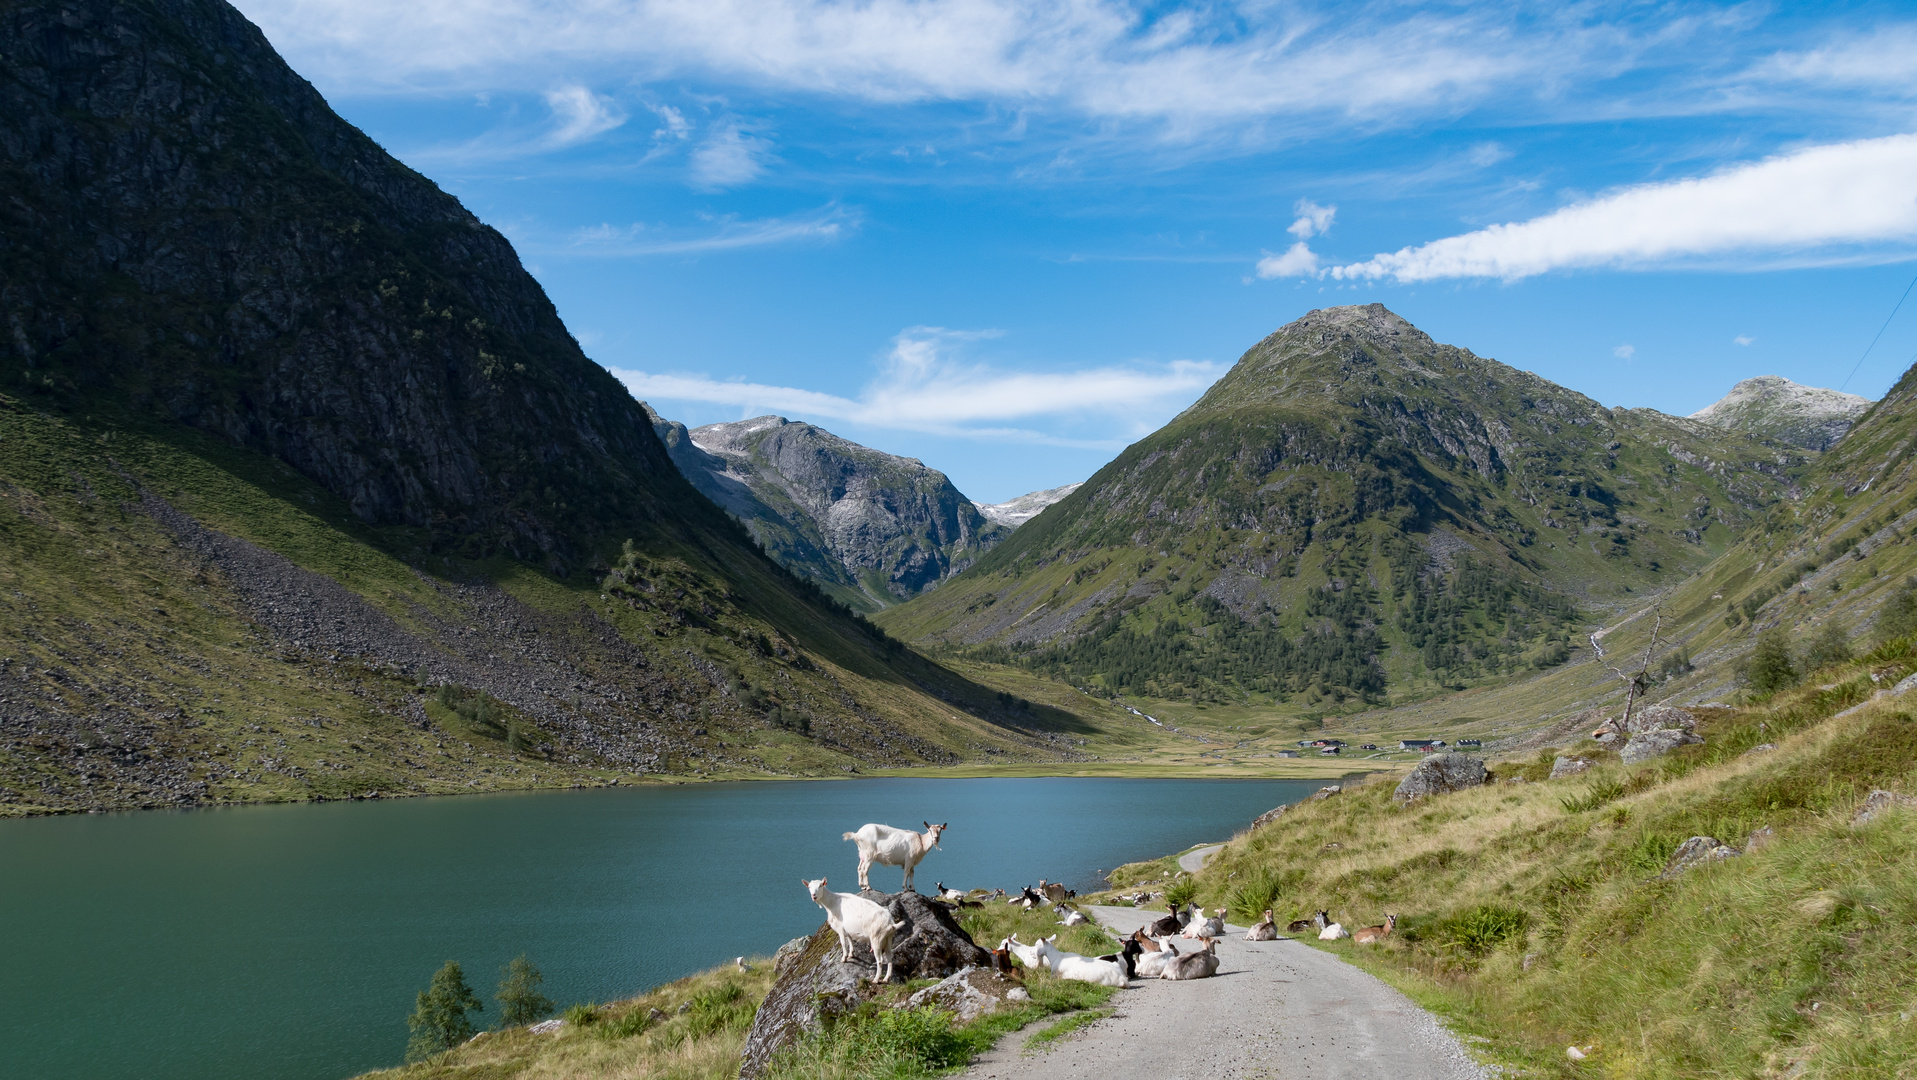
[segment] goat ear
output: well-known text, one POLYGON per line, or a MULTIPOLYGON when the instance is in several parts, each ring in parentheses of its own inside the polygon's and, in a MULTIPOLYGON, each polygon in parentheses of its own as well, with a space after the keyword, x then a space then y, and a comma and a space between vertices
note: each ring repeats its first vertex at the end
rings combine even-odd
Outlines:
POLYGON ((922 821, 922 826, 929 830, 931 827, 929 821, 922 821))

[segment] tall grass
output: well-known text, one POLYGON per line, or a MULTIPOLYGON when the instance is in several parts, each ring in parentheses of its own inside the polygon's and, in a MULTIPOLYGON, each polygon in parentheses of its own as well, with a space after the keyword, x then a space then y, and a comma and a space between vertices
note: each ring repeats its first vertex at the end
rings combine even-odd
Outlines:
POLYGON ((1237 837, 1195 878, 1200 902, 1225 902, 1240 916, 1269 905, 1285 918, 1322 907, 1346 923, 1374 923, 1388 910, 1401 916, 1400 930, 1379 947, 1326 945, 1375 970, 1485 1042, 1491 1055, 1545 1076, 1567 1072, 1566 1044, 1597 1047, 1578 1075, 1649 1077, 1781 1075, 1795 1067, 1801 1077, 1917 1079, 1917 815, 1904 811, 1858 829, 1848 823, 1860 798, 1874 787, 1917 793, 1917 703, 1879 702, 1837 720, 1833 714, 1869 697, 1869 670, 1891 679, 1917 667, 1911 641, 1901 641, 1821 676, 1825 685, 1781 692, 1759 707, 1699 714, 1706 743, 1630 768, 1608 759, 1576 781, 1538 782, 1543 760, 1496 770, 1531 782, 1499 784, 1399 807, 1384 784, 1349 789, 1342 797, 1298 807, 1268 827, 1237 837), (1661 876, 1676 845, 1696 835, 1711 836, 1746 853, 1667 879, 1661 876), (1759 741, 1777 749, 1746 756, 1759 741), (1749 845, 1761 828, 1768 843, 1749 845))

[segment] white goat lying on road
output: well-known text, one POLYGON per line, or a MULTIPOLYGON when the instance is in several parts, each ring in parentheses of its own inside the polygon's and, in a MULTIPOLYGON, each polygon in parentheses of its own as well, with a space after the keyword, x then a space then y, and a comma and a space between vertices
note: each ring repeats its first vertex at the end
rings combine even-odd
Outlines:
MULTIPOLYGON (((1196 917, 1189 923, 1184 934, 1186 938, 1208 939, 1225 936, 1225 918, 1228 909, 1218 908, 1214 916, 1208 918, 1196 917)), ((1202 916, 1204 910, 1199 908, 1197 915, 1202 916)))
POLYGON ((854 954, 854 940, 863 941, 871 948, 875 960, 873 982, 889 982, 892 975, 892 949, 897 932, 909 925, 908 921, 893 922, 887 908, 855 894, 836 893, 828 889, 826 878, 813 881, 801 880, 813 900, 826 911, 829 926, 838 934, 841 947, 841 962, 852 962, 854 954))
POLYGON ((1219 966, 1219 959, 1216 953, 1217 938, 1206 938, 1203 950, 1182 955, 1170 960, 1160 975, 1161 979, 1178 981, 1208 978, 1216 974, 1219 966))
POLYGON ((1140 953, 1134 962, 1134 975, 1140 979, 1159 978, 1170 962, 1176 960, 1179 954, 1168 940, 1162 942, 1147 935, 1141 929, 1128 939, 1140 945, 1140 953))
POLYGON ((869 873, 873 863, 902 867, 904 872, 902 891, 914 892, 913 877, 915 867, 931 849, 937 846, 946 824, 932 825, 928 822, 924 834, 875 823, 868 823, 855 832, 845 832, 841 838, 857 843, 859 858, 858 878, 861 890, 870 890, 869 873))
POLYGON ((1058 950, 1055 946, 1056 935, 1048 938, 1041 938, 1036 945, 1041 961, 1061 978, 1120 988, 1127 986, 1127 973, 1122 964, 1058 950))

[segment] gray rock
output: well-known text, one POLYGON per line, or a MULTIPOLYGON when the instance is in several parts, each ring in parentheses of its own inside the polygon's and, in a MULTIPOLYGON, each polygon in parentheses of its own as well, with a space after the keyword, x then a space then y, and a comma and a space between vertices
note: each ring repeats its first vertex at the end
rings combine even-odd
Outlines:
POLYGON ((1274 808, 1256 817, 1252 822, 1252 828, 1256 829, 1276 821, 1281 816, 1287 812, 1293 804, 1285 804, 1274 808))
POLYGON ((1645 707, 1634 712, 1627 728, 1627 733, 1634 735, 1656 730, 1675 729, 1690 731, 1695 730, 1695 719, 1692 713, 1681 708, 1659 704, 1645 707))
POLYGON ((1883 789, 1878 789, 1870 792, 1859 806, 1852 820, 1852 825, 1864 825, 1891 809, 1901 807, 1905 808, 1917 806, 1917 798, 1883 789))
POLYGON ((1553 780, 1578 775, 1587 771, 1593 766, 1594 762, 1587 758, 1558 756, 1555 760, 1549 778, 1553 780))
POLYGON ((1621 758, 1625 764, 1634 764, 1667 754, 1678 746, 1704 743, 1703 739, 1692 732, 1681 729, 1664 729, 1644 732, 1632 736, 1621 751, 1621 758))
POLYGON ((1891 688, 1890 693, 1894 696, 1903 694, 1917 688, 1917 673, 1913 673, 1901 680, 1891 688))
MULTIPOLYGON (((871 996, 874 959, 868 946, 855 944, 853 962, 840 963, 838 937, 828 926, 822 926, 795 950, 791 942, 779 952, 773 987, 755 1015, 742 1052, 740 1077, 749 1080, 760 1072, 778 1052, 808 1034, 821 1030, 828 1018, 851 1012, 871 996)), ((889 894, 866 892, 861 895, 888 908, 895 922, 904 918, 910 925, 899 933, 893 949, 894 979, 945 978, 967 968, 986 968, 992 957, 956 925, 947 907, 914 893, 889 894)))
POLYGON ((1776 745, 1772 743, 1762 743, 1752 747, 1739 756, 1747 756, 1770 752, 1776 750, 1776 745))
POLYGON ((901 1007, 930 1007, 953 1012, 960 1023, 967 1023, 1002 1007, 1014 991, 1024 992, 1015 981, 987 968, 967 967, 936 984, 914 993, 901 1007))
POLYGON ((1723 844, 1715 838, 1706 836, 1694 836, 1681 844, 1673 854, 1661 876, 1667 878, 1672 878, 1704 864, 1729 858, 1737 857, 1741 854, 1735 849, 1723 844))
POLYGON ((1429 796, 1463 790, 1484 784, 1488 774, 1483 760, 1462 754, 1448 753, 1429 756, 1406 775, 1394 792, 1394 798, 1401 802, 1409 802, 1429 796))
POLYGON ((879 606, 900 602, 960 571, 1009 534, 1010 530, 987 519, 943 474, 917 460, 894 456, 854 443, 821 428, 772 415, 690 430, 647 409, 655 431, 681 473, 698 489, 744 524, 772 557, 796 572, 870 597, 879 606))

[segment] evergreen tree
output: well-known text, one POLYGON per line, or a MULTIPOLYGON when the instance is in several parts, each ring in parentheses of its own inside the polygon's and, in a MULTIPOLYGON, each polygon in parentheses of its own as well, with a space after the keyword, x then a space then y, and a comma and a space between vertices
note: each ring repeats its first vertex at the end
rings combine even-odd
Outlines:
POLYGON ((411 1033, 406 1053, 408 1062, 418 1061, 459 1045, 471 1038, 476 1032, 467 1014, 471 1011, 483 1011, 483 1005, 467 983, 457 961, 449 960, 434 976, 428 989, 417 996, 416 1009, 407 1021, 411 1033))
POLYGON ((495 997, 501 1009, 499 1025, 502 1029, 530 1024, 549 1016, 555 1009, 554 1002, 537 991, 544 977, 523 953, 502 968, 502 978, 495 997))
POLYGON ((1751 689, 1760 694, 1769 694, 1796 685, 1799 675, 1792 661, 1785 633, 1781 627, 1774 627, 1760 634, 1747 668, 1747 679, 1751 689))

